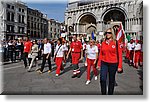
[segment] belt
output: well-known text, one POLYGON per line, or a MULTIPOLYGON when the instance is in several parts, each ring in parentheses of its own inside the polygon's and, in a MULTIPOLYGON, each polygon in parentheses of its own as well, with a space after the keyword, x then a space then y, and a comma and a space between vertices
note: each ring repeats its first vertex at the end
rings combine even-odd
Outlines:
POLYGON ((71 52, 74 53, 81 53, 79 52, 71 52))

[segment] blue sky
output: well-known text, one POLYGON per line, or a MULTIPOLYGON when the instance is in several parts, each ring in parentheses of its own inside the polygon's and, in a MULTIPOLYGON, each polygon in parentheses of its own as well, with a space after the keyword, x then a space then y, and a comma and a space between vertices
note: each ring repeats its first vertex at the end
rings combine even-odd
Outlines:
POLYGON ((24 1, 26 4, 27 2, 27 6, 31 8, 40 10, 42 13, 47 14, 49 19, 54 19, 59 21, 62 22, 64 21, 64 13, 66 9, 67 5, 67 1, 63 0, 63 2, 59 1, 59 2, 56 0, 57 2, 52 1, 54 2, 42 2, 43 1, 41 0, 41 2, 28 2, 24 1))

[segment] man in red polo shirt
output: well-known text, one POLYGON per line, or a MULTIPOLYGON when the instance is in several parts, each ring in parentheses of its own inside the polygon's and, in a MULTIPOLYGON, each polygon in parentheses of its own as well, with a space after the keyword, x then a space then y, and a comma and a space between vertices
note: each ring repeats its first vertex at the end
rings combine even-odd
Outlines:
POLYGON ((72 59, 72 64, 74 68, 73 73, 72 79, 73 78, 78 77, 79 79, 80 75, 80 70, 78 66, 79 61, 82 60, 83 56, 82 44, 79 40, 78 42, 77 38, 75 34, 73 37, 73 42, 71 43, 69 51, 66 58, 68 59, 68 57, 71 51, 72 59))
MULTIPOLYGON (((28 53, 29 54, 31 50, 32 44, 28 37, 26 37, 25 40, 24 44, 24 48, 23 59, 25 68, 27 68, 27 60, 26 60, 28 57, 28 53)), ((28 58, 29 63, 30 66, 30 62, 31 62, 28 58)))

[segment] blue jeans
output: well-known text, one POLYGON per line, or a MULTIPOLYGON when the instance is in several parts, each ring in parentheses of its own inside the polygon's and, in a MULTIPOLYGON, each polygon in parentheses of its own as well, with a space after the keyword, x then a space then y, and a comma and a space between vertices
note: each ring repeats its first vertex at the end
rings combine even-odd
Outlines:
POLYGON ((107 93, 107 83, 106 85, 107 81, 107 75, 109 75, 109 80, 108 91, 108 95, 113 95, 115 83, 115 76, 118 68, 118 64, 116 63, 111 63, 103 62, 102 60, 101 65, 100 76, 100 80, 101 90, 102 95, 106 95, 107 93))

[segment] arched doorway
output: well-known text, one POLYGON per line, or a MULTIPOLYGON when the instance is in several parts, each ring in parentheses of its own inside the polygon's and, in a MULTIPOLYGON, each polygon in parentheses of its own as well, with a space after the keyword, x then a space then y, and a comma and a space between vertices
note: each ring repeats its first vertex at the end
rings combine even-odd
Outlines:
POLYGON ((93 31, 94 33, 95 34, 97 30, 96 25, 96 18, 92 15, 89 14, 82 16, 79 21, 79 33, 82 34, 87 34, 87 38, 88 36, 89 40, 93 31))
POLYGON ((123 10, 116 8, 112 8, 114 9, 108 10, 107 13, 106 11, 104 16, 103 14, 103 20, 105 25, 107 26, 108 25, 109 27, 110 22, 122 22, 122 24, 125 30, 125 22, 126 16, 124 12, 123 11, 123 10))

